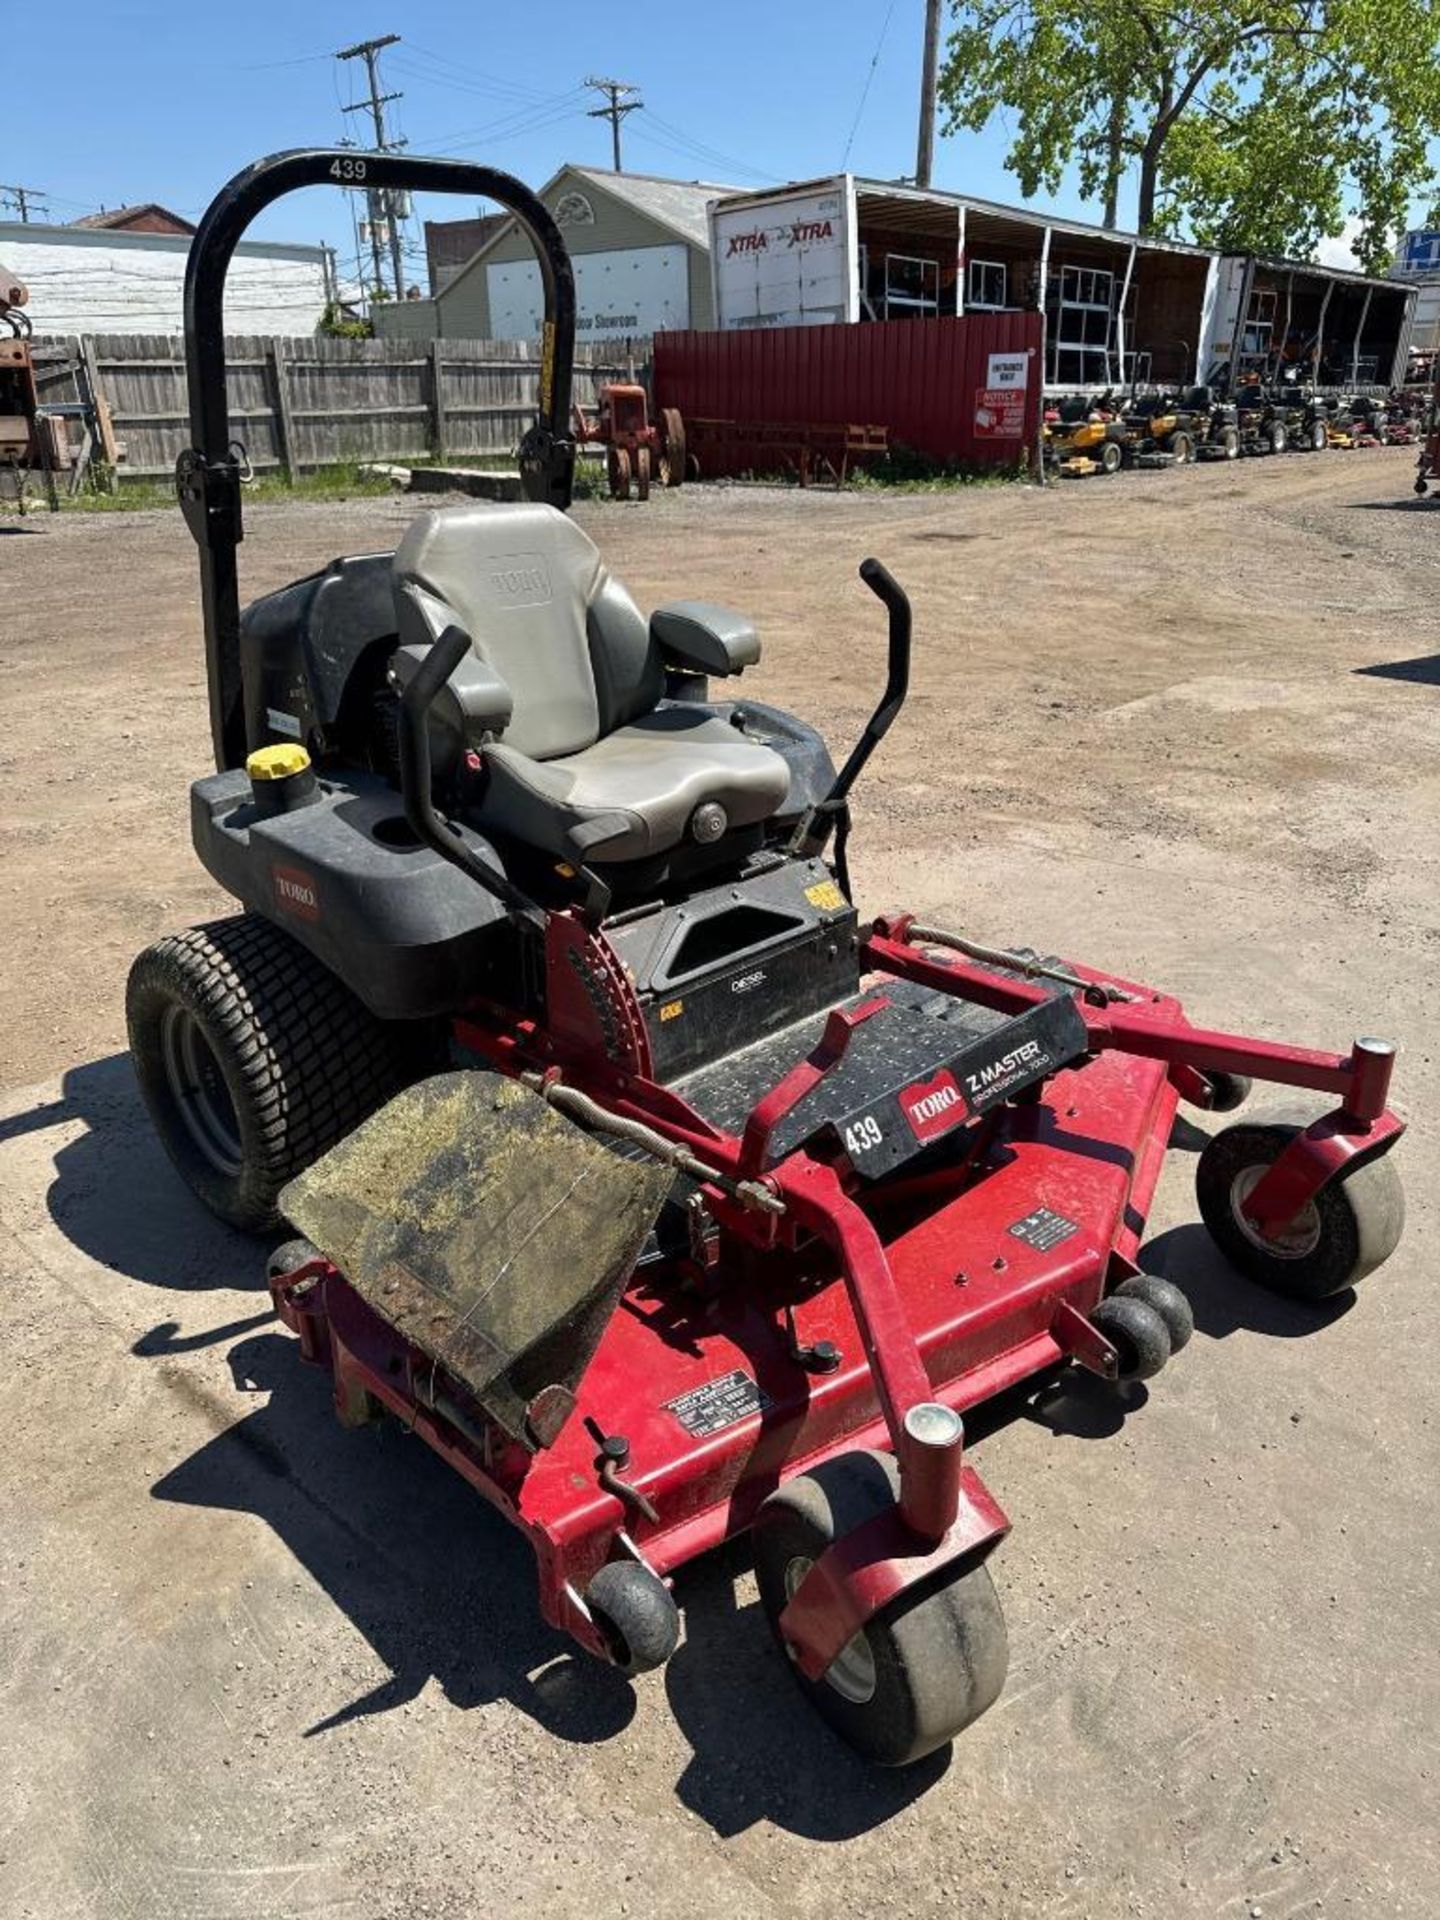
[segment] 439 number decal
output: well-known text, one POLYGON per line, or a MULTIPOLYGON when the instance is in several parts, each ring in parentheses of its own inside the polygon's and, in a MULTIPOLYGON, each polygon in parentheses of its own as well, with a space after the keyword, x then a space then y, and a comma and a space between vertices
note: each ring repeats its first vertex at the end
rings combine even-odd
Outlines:
POLYGON ((333 178, 343 181, 362 181, 367 175, 367 162, 360 158, 337 157, 332 163, 328 171, 333 178))
POLYGON ((866 1115, 847 1126, 844 1131, 844 1140, 847 1153, 852 1157, 861 1156, 881 1145, 883 1136, 878 1120, 872 1115, 866 1115))

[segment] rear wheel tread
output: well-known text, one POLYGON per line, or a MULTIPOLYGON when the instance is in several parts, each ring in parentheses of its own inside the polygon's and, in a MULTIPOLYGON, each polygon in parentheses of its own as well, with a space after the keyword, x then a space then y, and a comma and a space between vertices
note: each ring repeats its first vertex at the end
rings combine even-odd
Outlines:
POLYGON ((269 921, 246 913, 164 937, 136 958, 127 990, 127 1023, 141 1087, 163 1143, 193 1191, 229 1223, 255 1232, 279 1225, 278 1190, 403 1086, 430 1051, 431 1029, 381 1022, 310 952, 269 921), (166 1006, 188 1009, 212 1049, 234 1109, 243 1152, 240 1175, 228 1181, 191 1149, 156 1039, 166 1006))

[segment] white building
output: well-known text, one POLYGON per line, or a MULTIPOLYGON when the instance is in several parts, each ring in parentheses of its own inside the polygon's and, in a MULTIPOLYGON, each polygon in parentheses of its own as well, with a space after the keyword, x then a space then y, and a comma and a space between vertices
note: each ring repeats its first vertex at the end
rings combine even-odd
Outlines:
MULTIPOLYGON (((30 289, 28 313, 36 335, 64 335, 139 333, 174 334, 183 330, 183 284, 190 241, 189 236, 0 221, 0 258, 30 289)), ((313 333, 326 307, 326 261, 322 247, 244 241, 238 247, 227 278, 225 309, 226 333, 304 335, 313 333)))
POLYGON ((1416 289, 1415 323, 1411 346, 1413 354, 1432 357, 1440 352, 1440 229, 1425 228, 1411 230, 1402 236, 1395 260, 1390 269, 1390 276, 1416 289))

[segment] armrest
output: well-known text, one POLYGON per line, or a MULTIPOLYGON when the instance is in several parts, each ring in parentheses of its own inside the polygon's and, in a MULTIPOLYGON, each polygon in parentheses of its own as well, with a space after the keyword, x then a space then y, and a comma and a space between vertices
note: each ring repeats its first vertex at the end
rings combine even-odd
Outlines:
MULTIPOLYGON (((457 736, 461 743, 474 741, 480 734, 502 732, 513 714, 513 695, 507 684, 471 649, 463 658, 442 689, 432 708, 433 719, 445 733, 457 736)), ((428 647, 412 644, 400 647, 391 660, 391 671, 398 691, 403 692, 428 652, 428 647)))
POLYGON ((761 650, 758 634, 749 618, 729 609, 709 603, 688 601, 671 603, 656 609, 651 616, 649 631, 669 663, 696 672, 728 676, 758 662, 761 650))

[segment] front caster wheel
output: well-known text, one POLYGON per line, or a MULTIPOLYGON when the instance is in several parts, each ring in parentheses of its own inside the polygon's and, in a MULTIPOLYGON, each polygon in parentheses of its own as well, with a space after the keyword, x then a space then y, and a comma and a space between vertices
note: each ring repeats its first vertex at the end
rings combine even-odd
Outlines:
POLYGON ((1148 1379, 1159 1373, 1174 1350, 1166 1317, 1145 1299, 1123 1291, 1110 1296, 1100 1302, 1090 1316, 1091 1323, 1116 1349, 1119 1365, 1118 1378, 1123 1381, 1148 1379))
POLYGON ((1353 1287, 1394 1252, 1404 1225, 1404 1196, 1400 1178, 1389 1156, 1351 1164, 1327 1183, 1292 1221, 1267 1235, 1245 1217, 1245 1203, 1265 1172, 1310 1122, 1292 1108, 1279 1108, 1262 1112, 1217 1134, 1202 1152, 1195 1176, 1200 1213, 1215 1243, 1239 1271, 1270 1290, 1297 1299, 1319 1301, 1353 1287))
POLYGON ((674 1651, 679 1639, 679 1614, 670 1591, 648 1567, 629 1560, 610 1562, 600 1569, 586 1590, 585 1601, 602 1634, 614 1664, 628 1675, 636 1675, 662 1666, 674 1651))
MULTIPOLYGON (((915 1761, 951 1740, 991 1705, 1004 1685, 1009 1645, 1000 1603, 986 1565, 963 1562, 939 1575, 939 1582, 903 1594, 855 1635, 820 1679, 812 1682, 792 1667, 797 1682, 814 1708, 851 1747, 872 1763, 896 1767, 915 1761)), ((761 1602, 778 1640, 780 1615, 812 1565, 835 1540, 898 1499, 898 1469, 891 1455, 858 1451, 834 1458, 785 1483, 760 1506, 752 1536, 761 1602)))

